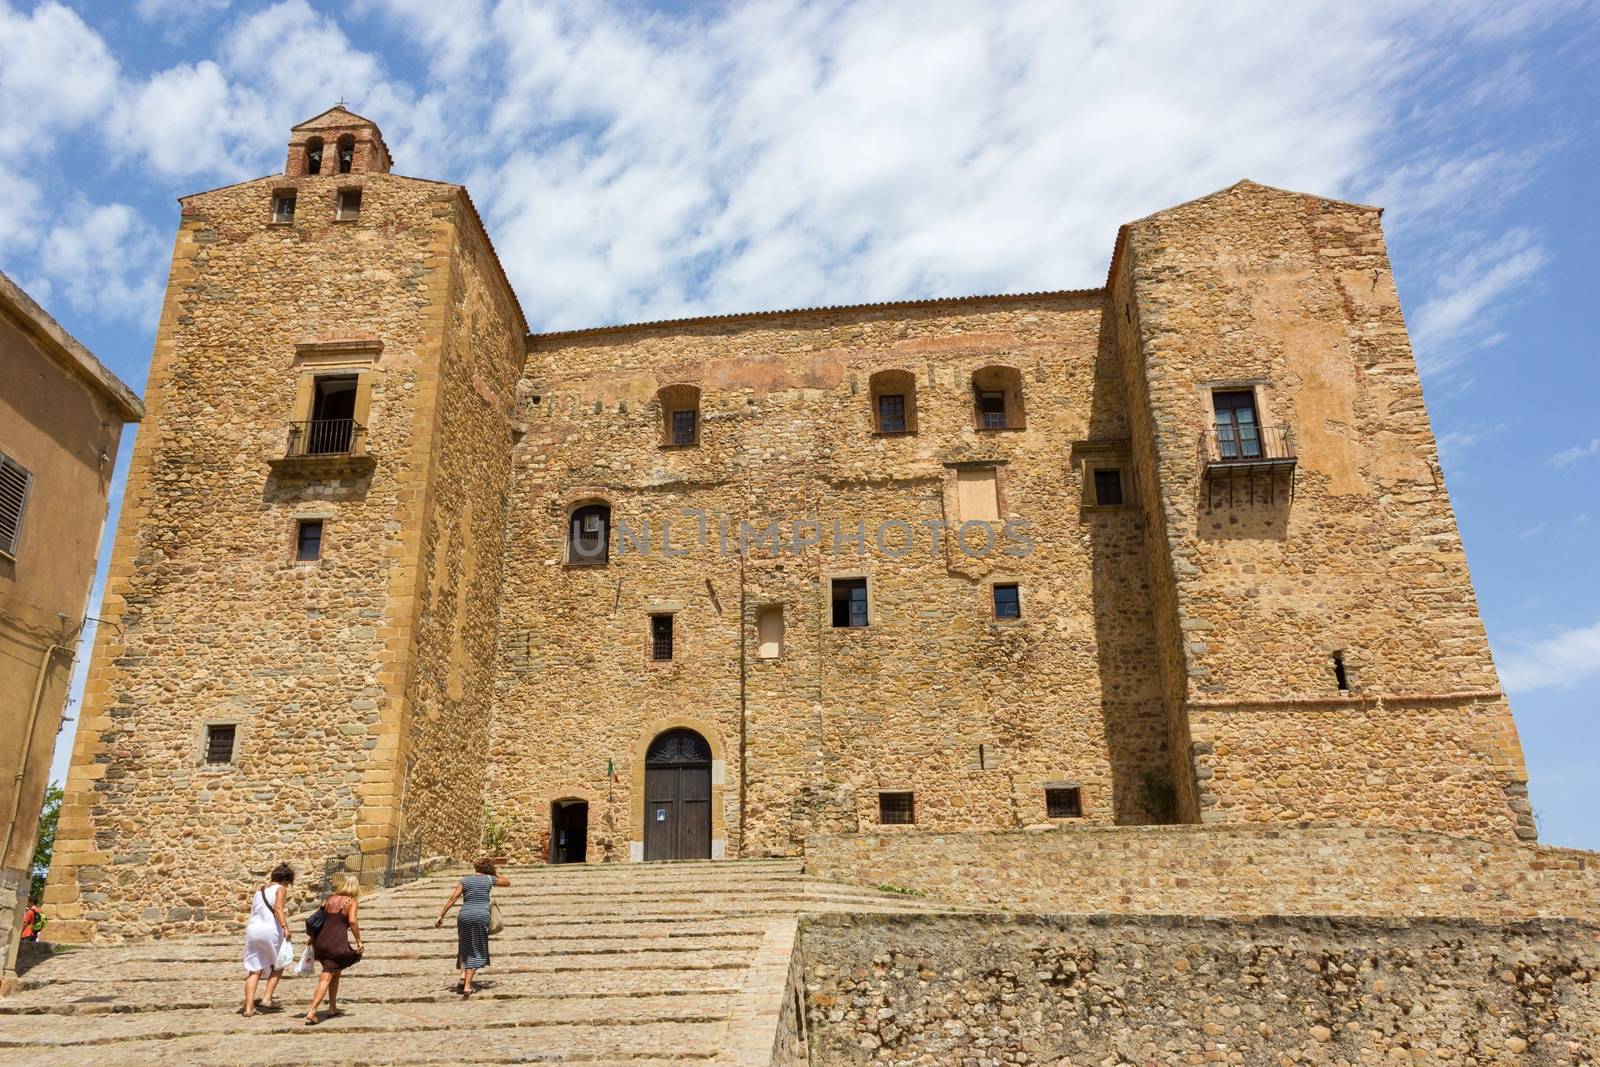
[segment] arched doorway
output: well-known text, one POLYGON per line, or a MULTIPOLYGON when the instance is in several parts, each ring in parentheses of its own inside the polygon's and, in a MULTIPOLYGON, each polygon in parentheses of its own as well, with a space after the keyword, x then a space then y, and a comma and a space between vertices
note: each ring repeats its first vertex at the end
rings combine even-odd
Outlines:
POLYGON ((554 864, 581 863, 586 861, 588 802, 576 799, 553 800, 551 807, 550 862, 554 864))
POLYGON ((710 746, 700 734, 688 729, 673 729, 660 734, 650 745, 646 758, 644 855, 645 861, 696 859, 709 859, 712 853, 711 838, 712 753, 710 746))

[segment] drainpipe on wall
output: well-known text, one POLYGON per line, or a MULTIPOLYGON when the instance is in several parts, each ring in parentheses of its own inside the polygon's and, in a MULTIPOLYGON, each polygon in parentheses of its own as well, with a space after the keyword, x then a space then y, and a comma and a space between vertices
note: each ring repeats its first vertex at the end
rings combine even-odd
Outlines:
POLYGON ((747 789, 747 650, 748 638, 745 631, 747 602, 745 568, 746 562, 742 544, 739 556, 739 671, 739 696, 740 708, 739 731, 739 845, 737 855, 743 857, 747 852, 746 799, 747 789))

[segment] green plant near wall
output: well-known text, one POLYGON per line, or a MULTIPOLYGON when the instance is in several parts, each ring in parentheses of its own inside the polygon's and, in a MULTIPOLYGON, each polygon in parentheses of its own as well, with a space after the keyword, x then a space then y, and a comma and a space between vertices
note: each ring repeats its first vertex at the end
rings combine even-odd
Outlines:
POLYGON ((492 856, 502 855, 506 845, 515 829, 517 821, 515 815, 497 817, 489 806, 485 804, 482 837, 482 846, 485 854, 492 856))
POLYGON ((47 789, 38 824, 38 834, 31 867, 31 888, 34 896, 41 899, 52 858, 63 794, 61 783, 51 782, 47 789))

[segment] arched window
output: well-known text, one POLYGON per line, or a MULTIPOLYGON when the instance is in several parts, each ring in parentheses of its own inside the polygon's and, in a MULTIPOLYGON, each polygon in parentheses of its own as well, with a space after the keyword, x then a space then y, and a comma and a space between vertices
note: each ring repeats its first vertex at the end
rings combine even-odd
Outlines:
POLYGON ((315 175, 321 173, 324 142, 320 137, 313 137, 307 141, 305 146, 306 174, 315 175))
POLYGON ((914 374, 905 370, 885 370, 872 374, 869 385, 873 431, 882 434, 911 434, 917 431, 916 406, 916 383, 914 374))
POLYGON ((698 387, 686 384, 665 386, 658 393, 658 400, 662 413, 662 445, 667 446, 691 446, 699 443, 700 412, 700 391, 698 387))
POLYGON ((568 565, 605 565, 609 558, 609 539, 611 524, 611 510, 608 505, 596 503, 578 507, 571 512, 569 524, 568 549, 568 565))
POLYGON ((1016 368, 1004 366, 988 366, 975 371, 972 377, 972 385, 974 396, 974 425, 981 430, 1022 429, 1025 424, 1021 372, 1016 368))
POLYGON ((709 765, 712 761, 712 752, 708 742, 698 733, 688 728, 676 728, 658 735, 652 742, 647 752, 646 761, 648 767, 709 765))
POLYGON ((337 142, 338 156, 338 172, 342 174, 351 173, 353 167, 354 145, 354 139, 352 135, 347 134, 340 137, 337 142))

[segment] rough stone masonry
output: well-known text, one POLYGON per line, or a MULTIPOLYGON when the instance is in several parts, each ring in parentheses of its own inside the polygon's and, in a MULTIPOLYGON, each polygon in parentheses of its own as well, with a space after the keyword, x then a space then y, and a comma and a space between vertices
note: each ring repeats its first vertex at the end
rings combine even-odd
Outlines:
POLYGON ((1523 759, 1481 626, 1375 209, 1244 183, 1122 227, 1101 289, 744 314, 532 335, 465 188, 394 174, 378 127, 338 107, 293 129, 285 173, 185 197, 103 615, 72 762, 47 901, 63 939, 110 939, 215 927, 235 920, 241 883, 280 860, 379 879, 401 854, 472 855, 487 815, 517 861, 605 861, 799 854, 812 833, 998 830, 1044 826, 1347 824, 1508 841, 1533 838, 1523 759))

